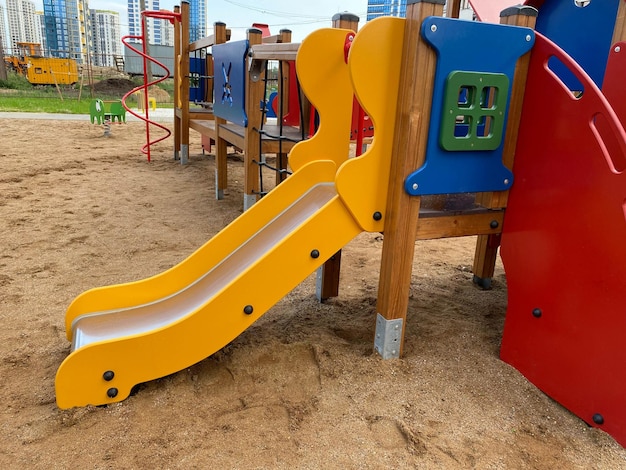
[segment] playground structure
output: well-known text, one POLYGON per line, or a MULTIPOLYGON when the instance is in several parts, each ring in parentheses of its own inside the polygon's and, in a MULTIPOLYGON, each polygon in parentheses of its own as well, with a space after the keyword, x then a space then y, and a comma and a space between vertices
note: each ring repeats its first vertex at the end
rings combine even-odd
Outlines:
MULTIPOLYGON (((181 20, 182 40, 175 45, 176 64, 180 64, 175 73, 175 157, 186 163, 189 152, 189 130, 193 129, 202 135, 204 150, 215 144, 216 166, 216 199, 222 199, 227 185, 227 148, 231 146, 241 150, 244 156, 244 211, 249 208, 268 191, 263 186, 262 172, 264 168, 275 171, 275 185, 283 181, 288 173, 287 155, 297 143, 308 138, 314 125, 310 124, 311 109, 307 99, 299 90, 295 69, 295 60, 300 44, 291 43, 291 31, 284 29, 277 35, 271 36, 266 26, 257 24, 248 30, 246 40, 229 41, 230 36, 225 24, 220 22, 214 24, 214 35, 188 44, 188 6, 183 2, 181 6, 181 20), (270 63, 277 64, 276 92, 269 94, 267 86, 269 82, 268 67, 270 63), (273 167, 266 162, 266 154, 276 154, 276 162, 273 167), (274 116, 277 122, 269 123, 267 116, 274 116), (190 103, 200 104, 202 108, 190 108, 190 103)), ((350 14, 337 14, 333 19, 333 27, 357 30, 359 18, 350 14)))
POLYGON ((548 0, 502 11, 502 25, 467 22, 442 17, 444 1, 407 1, 407 19, 383 18, 367 24, 354 38, 345 64, 346 29, 326 29, 313 32, 298 48, 297 66, 302 88, 319 113, 321 126, 313 137, 294 146, 289 158, 293 174, 178 266, 146 280, 91 290, 76 298, 66 313, 66 331, 73 350, 56 373, 57 403, 61 408, 122 401, 136 384, 181 370, 221 349, 361 231, 384 232, 377 310, 375 348, 383 358, 401 357, 415 239, 479 235, 474 273, 479 277, 492 270, 500 237, 509 293, 501 356, 541 389, 590 424, 608 432, 622 445, 626 444, 626 409, 623 402, 623 372, 626 359, 621 339, 626 328, 624 313, 625 205, 626 133, 619 118, 624 119, 624 93, 620 88, 626 67, 622 52, 626 33, 626 2, 615 0, 578 6, 568 0, 548 0), (348 159, 351 106, 336 105, 346 90, 353 90, 377 130, 371 147, 358 158, 348 159), (597 27, 614 32, 574 61, 583 41, 564 44, 562 49, 550 39, 552 24, 569 25, 574 36, 589 16, 597 27), (471 209, 419 212, 423 197, 478 193, 471 209), (327 68, 335 71, 333 86, 329 91, 327 68), (458 44, 472 44, 459 53, 458 44), (263 289, 252 288, 267 279, 263 289))

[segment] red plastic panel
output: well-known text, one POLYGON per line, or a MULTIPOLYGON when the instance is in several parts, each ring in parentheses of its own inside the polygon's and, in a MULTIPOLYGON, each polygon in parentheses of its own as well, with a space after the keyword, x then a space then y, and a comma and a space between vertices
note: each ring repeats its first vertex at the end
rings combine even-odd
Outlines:
POLYGON ((543 36, 538 34, 532 54, 514 167, 515 181, 511 191, 503 228, 501 255, 505 265, 509 292, 509 300, 501 351, 501 358, 515 367, 542 390, 590 424, 602 428, 622 444, 626 446, 626 174, 616 172, 613 161, 626 161, 626 135, 609 104, 591 80, 565 53, 543 36), (574 98, 547 65, 552 55, 569 67, 585 88, 581 99, 574 98), (605 145, 594 123, 602 119, 602 136, 613 141, 610 146, 605 145), (614 155, 607 155, 609 146, 614 155))
POLYGON ((613 108, 620 120, 622 125, 626 126, 626 89, 625 85, 626 77, 626 42, 619 42, 612 46, 609 56, 603 84, 603 93, 613 108))

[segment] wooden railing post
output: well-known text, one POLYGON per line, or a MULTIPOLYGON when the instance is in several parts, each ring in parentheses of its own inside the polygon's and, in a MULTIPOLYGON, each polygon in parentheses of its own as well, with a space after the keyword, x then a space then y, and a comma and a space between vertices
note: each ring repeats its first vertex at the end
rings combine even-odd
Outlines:
POLYGON ((420 31, 423 20, 430 16, 442 16, 445 0, 407 0, 407 8, 401 70, 394 144, 395 153, 391 163, 388 197, 377 306, 375 349, 385 359, 399 357, 402 353, 411 279, 420 204, 420 198, 410 196, 404 189, 404 180, 425 162, 425 158, 436 63, 436 54, 421 37, 420 31))
MULTIPOLYGON (((180 158, 180 153, 182 129, 182 119, 180 107, 180 92, 178 84, 181 79, 180 69, 181 57, 182 53, 181 46, 181 27, 182 17, 181 22, 177 21, 174 22, 174 94, 173 98, 174 102, 174 159, 177 160, 180 158)), ((175 13, 180 13, 180 7, 175 5, 174 10, 175 13)))
MULTIPOLYGON (((279 105, 283 115, 287 114, 289 111, 290 96, 289 95, 291 87, 290 80, 290 75, 291 61, 281 61, 283 76, 282 83, 278 83, 278 99, 282 96, 283 100, 279 100, 279 105)), ((275 167, 279 170, 286 170, 288 166, 288 157, 286 152, 276 154, 276 162, 275 167)), ((279 43, 291 43, 292 37, 292 31, 288 29, 281 29, 279 33, 279 43)), ((275 177, 275 184, 277 185, 286 179, 287 174, 277 170, 275 177)), ((281 116, 279 112, 277 116, 281 116)))
POLYGON ((626 1, 620 1, 619 3, 618 10, 614 27, 614 31, 612 40, 612 44, 619 42, 626 41, 626 1))
MULTIPOLYGON (((254 162, 260 162, 261 156, 259 139, 261 138, 259 131, 261 127, 262 113, 260 107, 260 103, 264 98, 265 84, 263 71, 260 77, 257 81, 252 81, 248 75, 245 81, 245 106, 248 122, 245 132, 244 143, 244 211, 251 207, 257 201, 259 190, 259 176, 258 165, 254 162)), ((250 47, 257 45, 262 43, 262 32, 258 29, 252 28, 248 30, 247 35, 250 47)))
MULTIPOLYGON (((228 184, 227 167, 227 150, 228 144, 224 139, 220 138, 220 125, 226 122, 223 118, 214 117, 215 133, 215 181, 216 199, 220 200, 224 198, 224 192, 227 188, 228 184)), ((226 24, 222 22, 216 22, 214 25, 214 44, 224 44, 227 40, 226 24)), ((212 68, 210 75, 215 74, 215 67, 211 58, 212 68)), ((212 84, 217 83, 213 79, 212 84)))
POLYGON ((451 18, 459 18, 460 14, 461 0, 448 0, 446 15, 451 18))
MULTIPOLYGON (((531 53, 527 53, 518 60, 511 89, 507 128, 504 139, 503 156, 503 163, 507 168, 512 169, 516 147, 529 62, 531 53)), ((491 281, 494 274, 498 248, 500 244, 500 234, 478 235, 474 260, 473 273, 473 281, 484 289, 490 289, 491 281)), ((501 24, 527 27, 534 29, 538 10, 532 7, 524 6, 516 6, 504 10, 501 14, 501 24)), ((502 209, 506 207, 508 198, 508 191, 481 193, 477 195, 477 202, 491 209, 502 209)))
POLYGON ((189 1, 181 1, 181 14, 180 39, 181 57, 179 69, 180 71, 180 87, 179 94, 181 109, 181 129, 180 158, 181 164, 187 164, 189 155, 189 143, 190 139, 189 128, 189 72, 190 68, 189 47, 189 1))

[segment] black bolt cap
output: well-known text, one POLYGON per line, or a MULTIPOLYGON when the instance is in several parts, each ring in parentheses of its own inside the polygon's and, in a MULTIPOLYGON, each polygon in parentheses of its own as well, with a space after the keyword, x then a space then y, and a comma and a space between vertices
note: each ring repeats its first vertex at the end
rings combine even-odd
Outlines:
POLYGON ((534 308, 536 309, 533 309, 532 313, 534 317, 539 318, 542 316, 542 310, 538 308, 534 308))
POLYGON ((602 415, 598 413, 595 413, 592 418, 594 423, 598 425, 600 425, 604 424, 604 419, 602 415))
POLYGON ((382 218, 382 213, 378 211, 375 211, 373 215, 373 219, 376 221, 380 221, 382 218))
POLYGON ((253 313, 253 309, 254 310, 252 305, 246 305, 243 310, 245 314, 249 315, 253 313))
POLYGON ((111 388, 107 390, 107 396, 110 398, 115 398, 118 394, 118 389, 116 388, 111 388))
POLYGON ((320 254, 319 250, 315 249, 311 251, 310 256, 315 259, 319 258, 320 254))
POLYGON ((114 377, 115 375, 113 371, 109 370, 105 372, 104 371, 103 378, 106 381, 111 381, 114 377))
POLYGON ((499 224, 497 220, 492 220, 490 223, 490 228, 495 229, 499 227, 499 224))

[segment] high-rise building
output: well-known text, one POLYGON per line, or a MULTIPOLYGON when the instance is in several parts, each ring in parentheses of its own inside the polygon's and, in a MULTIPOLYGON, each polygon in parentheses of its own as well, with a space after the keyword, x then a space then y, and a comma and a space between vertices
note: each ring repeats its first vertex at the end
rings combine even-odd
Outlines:
POLYGON ((377 17, 386 16, 405 17, 406 13, 406 0, 368 0, 367 17, 367 22, 377 17))
POLYGON ((162 45, 169 46, 174 46, 174 26, 171 22, 167 21, 163 21, 162 28, 162 45))
POLYGON ((28 42, 41 44, 42 40, 39 19, 35 11, 35 5, 33 1, 29 0, 7 0, 8 38, 8 44, 14 54, 17 50, 17 42, 28 42))
MULTIPOLYGON (((368 0, 367 21, 383 16, 406 17, 406 0, 368 0)), ((473 20, 473 10, 472 10, 468 0, 461 0, 459 18, 473 20)), ((444 16, 446 14, 444 5, 444 16)))
POLYGON ((114 56, 118 55, 122 55, 122 45, 120 41, 121 35, 119 12, 98 10, 91 9, 90 14, 93 46, 92 65, 111 67, 115 66, 114 56))
POLYGON ((3 5, 0 5, 0 44, 5 53, 9 53, 8 48, 9 48, 8 41, 7 29, 5 25, 5 9, 3 5))
MULTIPOLYGON (((190 24, 189 28, 190 42, 207 36, 207 0, 190 0, 190 24)), ((174 45, 173 32, 173 26, 168 20, 160 20, 152 18, 146 18, 148 32, 149 44, 162 45, 174 45)), ((140 0, 128 0, 128 13, 129 35, 134 36, 142 36, 142 24, 140 0)), ((159 10, 159 0, 145 0, 145 10, 155 11, 159 10)))
MULTIPOLYGON (((128 0, 128 15, 129 35, 134 36, 142 36, 142 20, 141 9, 139 0, 128 0)), ((159 45, 163 44, 162 39, 162 32, 163 20, 151 18, 146 18, 148 41, 149 44, 154 44, 159 45)), ((145 0, 145 11, 157 11, 160 9, 159 0, 145 0)))
POLYGON ((46 43, 46 54, 50 56, 76 59, 78 63, 88 63, 88 53, 91 48, 91 30, 89 26, 88 0, 43 0, 46 43))
POLYGON ((190 20, 189 33, 190 41, 195 41, 207 36, 207 0, 190 0, 189 12, 190 20))

